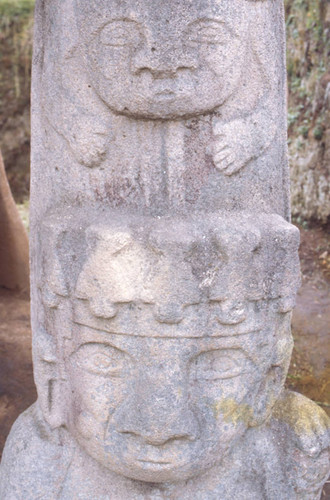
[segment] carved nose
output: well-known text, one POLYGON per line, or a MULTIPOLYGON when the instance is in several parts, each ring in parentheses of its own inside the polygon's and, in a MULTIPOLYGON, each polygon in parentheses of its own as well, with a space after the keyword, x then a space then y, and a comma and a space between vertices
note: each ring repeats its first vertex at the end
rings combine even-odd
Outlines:
POLYGON ((139 51, 133 59, 132 68, 134 73, 137 74, 146 71, 150 72, 155 78, 162 78, 175 77, 180 70, 193 70, 197 68, 197 65, 193 57, 186 55, 173 47, 169 46, 161 47, 155 46, 139 51))
POLYGON ((163 391, 157 393, 150 391, 147 398, 143 398, 143 395, 134 394, 130 397, 118 408, 113 417, 117 432, 142 438, 145 443, 156 446, 160 446, 170 441, 179 440, 184 440, 195 441, 199 433, 197 420, 190 408, 187 401, 174 396, 172 391, 163 391))

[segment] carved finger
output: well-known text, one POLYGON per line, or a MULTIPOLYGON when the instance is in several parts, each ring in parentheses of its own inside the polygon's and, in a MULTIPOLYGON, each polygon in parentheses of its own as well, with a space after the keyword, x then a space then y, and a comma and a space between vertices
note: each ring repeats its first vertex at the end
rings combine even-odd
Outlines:
POLYGON ((235 155, 232 153, 228 153, 230 154, 227 154, 223 161, 226 169, 227 168, 235 161, 235 155))
POLYGON ((223 135, 225 134, 224 129, 225 125, 224 122, 220 121, 219 123, 213 123, 213 132, 214 136, 223 135))
POLYGON ((84 141, 80 137, 78 142, 76 141, 70 144, 73 152, 78 161, 83 165, 90 168, 96 167, 100 165, 105 159, 107 152, 107 147, 105 137, 97 136, 96 135, 95 140, 84 141))
POLYGON ((214 137, 217 142, 220 138, 221 141, 222 138, 226 138, 227 137, 227 133, 226 135, 223 131, 222 133, 214 134, 214 137))
POLYGON ((230 150, 227 144, 218 144, 218 147, 215 147, 215 154, 218 154, 226 150, 229 152, 230 150))
POLYGON ((219 153, 215 154, 214 158, 215 162, 224 162, 227 158, 231 156, 230 151, 226 150, 219 153))
POLYGON ((240 165, 238 167, 237 163, 234 162, 234 160, 224 169, 224 173, 226 176, 230 176, 237 172, 242 168, 240 165))

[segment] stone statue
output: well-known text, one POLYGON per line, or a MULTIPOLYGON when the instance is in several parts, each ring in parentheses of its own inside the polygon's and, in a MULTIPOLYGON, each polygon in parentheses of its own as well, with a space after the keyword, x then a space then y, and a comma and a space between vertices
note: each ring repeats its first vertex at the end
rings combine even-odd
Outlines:
POLYGON ((58 185, 74 199, 77 192, 75 179, 78 175, 85 187, 81 197, 116 207, 126 207, 158 214, 165 210, 181 211, 217 209, 257 209, 289 217, 285 122, 285 91, 282 10, 280 2, 256 0, 216 0, 162 3, 155 8, 149 0, 138 2, 99 1, 96 10, 93 3, 71 1, 45 5, 39 27, 42 32, 35 54, 35 75, 39 82, 42 107, 40 127, 45 128, 45 160, 39 159, 47 169, 50 149, 53 164, 58 166, 49 172, 53 189, 52 197, 44 200, 47 205, 55 201, 58 185))
POLYGON ((121 0, 55 0, 51 2, 37 1, 33 97, 32 248, 32 310, 34 370, 39 400, 16 421, 7 442, 0 471, 0 499, 148 500, 233 500, 318 500, 329 471, 329 421, 325 413, 306 397, 283 389, 292 350, 290 322, 299 283, 298 230, 289 223, 287 168, 285 153, 285 117, 282 7, 277 0, 205 0, 160 2, 121 0))

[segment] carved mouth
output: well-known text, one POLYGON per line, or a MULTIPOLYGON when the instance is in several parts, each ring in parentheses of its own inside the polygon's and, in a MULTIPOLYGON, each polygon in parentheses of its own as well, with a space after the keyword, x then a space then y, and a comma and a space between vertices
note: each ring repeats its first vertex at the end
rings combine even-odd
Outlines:
POLYGON ((150 463, 161 464, 168 464, 172 462, 162 461, 149 460, 143 459, 139 459, 139 461, 144 462, 150 463))
POLYGON ((156 98, 160 100, 163 99, 170 99, 175 97, 175 92, 171 90, 167 89, 165 89, 161 91, 156 93, 155 96, 156 98))
POLYGON ((138 463, 139 462, 148 466, 157 466, 159 467, 168 465, 172 465, 172 462, 164 461, 147 460, 143 459, 138 459, 138 463))

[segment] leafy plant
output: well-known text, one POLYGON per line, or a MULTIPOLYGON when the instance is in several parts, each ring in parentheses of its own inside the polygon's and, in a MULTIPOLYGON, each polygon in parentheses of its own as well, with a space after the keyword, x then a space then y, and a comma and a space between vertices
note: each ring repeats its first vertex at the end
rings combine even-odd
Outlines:
POLYGON ((22 96, 28 95, 30 83, 30 72, 32 48, 32 33, 33 11, 35 0, 0 0, 0 65, 1 69, 0 74, 0 115, 1 117, 2 106, 8 106, 8 101, 18 100, 22 96))
POLYGON ((314 129, 313 131, 313 135, 316 140, 320 141, 322 139, 324 132, 324 126, 322 124, 318 124, 314 129))
POLYGON ((16 17, 20 17, 20 18, 29 16, 32 12, 35 4, 35 0, 0 0, 0 23, 2 26, 7 25, 16 17))

